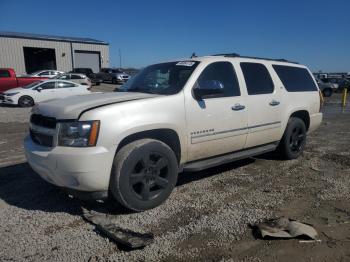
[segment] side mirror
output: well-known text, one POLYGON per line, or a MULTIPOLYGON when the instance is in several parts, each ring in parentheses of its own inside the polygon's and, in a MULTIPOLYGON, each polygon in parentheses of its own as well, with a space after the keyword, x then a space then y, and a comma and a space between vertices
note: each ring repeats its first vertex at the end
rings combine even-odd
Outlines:
POLYGON ((41 92, 42 88, 43 87, 38 87, 35 89, 39 92, 41 92))
POLYGON ((222 93, 224 88, 224 84, 221 81, 217 80, 206 80, 204 81, 200 81, 198 82, 196 87, 193 90, 194 97, 198 100, 218 94, 222 93))

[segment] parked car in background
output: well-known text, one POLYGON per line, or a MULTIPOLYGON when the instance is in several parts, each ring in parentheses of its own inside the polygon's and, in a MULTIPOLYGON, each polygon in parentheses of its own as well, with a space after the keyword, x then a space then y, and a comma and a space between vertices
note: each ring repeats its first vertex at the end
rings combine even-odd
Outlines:
POLYGON ((70 81, 81 85, 86 85, 90 87, 91 87, 92 83, 91 81, 86 75, 77 73, 63 73, 65 74, 61 74, 55 77, 55 79, 58 79, 70 81))
POLYGON ((338 85, 333 83, 328 82, 324 82, 323 80, 316 78, 316 81, 320 90, 323 94, 326 97, 330 97, 333 93, 334 92, 338 89, 338 85))
POLYGON ((329 84, 330 83, 337 84, 338 86, 337 91, 341 91, 340 92, 345 88, 349 88, 350 86, 350 80, 345 78, 332 78, 328 79, 329 84))
POLYGON ((69 73, 78 73, 86 75, 90 80, 91 80, 92 84, 96 85, 100 85, 101 82, 102 84, 102 79, 96 74, 93 72, 91 68, 75 68, 69 73))
POLYGON ((22 107, 27 107, 32 106, 37 103, 49 100, 77 95, 86 94, 90 93, 88 85, 81 85, 68 81, 57 79, 53 80, 39 81, 28 85, 22 88, 15 88, 8 90, 1 95, 0 99, 3 104, 18 105, 22 107))
POLYGON ((130 75, 126 74, 126 73, 119 69, 111 68, 102 68, 98 74, 99 77, 105 82, 110 82, 114 84, 120 83, 124 83, 128 81, 130 79, 130 75))
POLYGON ((44 79, 48 79, 45 77, 17 77, 15 72, 13 69, 9 68, 0 68, 0 92, 3 92, 12 88, 25 86, 34 82, 39 81, 44 79))
POLYGON ((51 70, 39 70, 41 71, 37 71, 30 74, 27 74, 27 76, 34 77, 38 77, 53 78, 60 74, 61 74, 65 73, 63 71, 51 70))
POLYGON ((48 182, 68 190, 69 194, 83 197, 104 198, 109 196, 131 210, 141 211, 157 207, 166 200, 176 185, 179 171, 198 171, 235 160, 277 150, 280 156, 286 159, 297 159, 303 152, 307 139, 307 134, 318 128, 322 120, 319 89, 309 70, 304 65, 278 60, 250 58, 227 54, 218 56, 198 57, 187 60, 174 61, 152 65, 145 68, 124 85, 115 93, 98 93, 42 103, 32 109, 30 135, 25 138, 24 146, 28 163, 40 176, 48 182))

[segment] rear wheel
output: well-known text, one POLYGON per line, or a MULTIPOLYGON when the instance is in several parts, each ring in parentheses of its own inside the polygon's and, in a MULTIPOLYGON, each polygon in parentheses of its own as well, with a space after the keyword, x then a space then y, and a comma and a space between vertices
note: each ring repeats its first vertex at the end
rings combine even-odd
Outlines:
POLYGON ((293 117, 291 117, 288 122, 287 126, 281 141, 280 140, 279 148, 278 148, 280 153, 281 153, 283 158, 288 159, 295 159, 299 157, 302 153, 304 149, 306 142, 306 127, 304 121, 299 118, 293 117))
POLYGON ((111 175, 110 190, 115 199, 123 205, 128 208, 135 211, 141 211, 153 208, 158 206, 166 200, 171 193, 177 182, 178 168, 177 159, 174 153, 169 146, 160 141, 151 139, 143 139, 131 143, 125 146, 119 151, 115 157, 111 175))
POLYGON ((30 107, 34 105, 34 101, 32 97, 28 96, 24 96, 20 97, 18 101, 18 105, 22 107, 30 107))

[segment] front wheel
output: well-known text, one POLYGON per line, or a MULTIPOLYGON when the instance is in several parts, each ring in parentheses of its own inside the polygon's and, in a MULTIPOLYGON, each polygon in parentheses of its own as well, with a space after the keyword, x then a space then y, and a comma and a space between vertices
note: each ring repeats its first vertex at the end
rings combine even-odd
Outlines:
POLYGON ((324 96, 327 97, 331 97, 332 93, 333 93, 332 89, 328 88, 327 88, 322 91, 324 96))
POLYGON ((306 142, 306 127, 304 121, 299 118, 291 117, 288 122, 286 129, 282 138, 280 142, 278 150, 281 154, 283 158, 288 159, 295 159, 299 157, 302 153, 304 149, 306 142))
POLYGON ((156 207, 165 201, 171 193, 177 182, 178 169, 177 158, 171 148, 161 141, 150 139, 141 139, 125 146, 116 154, 113 165, 110 184, 110 190, 115 199, 124 206, 135 211, 142 211, 156 207))
POLYGON ((18 105, 21 107, 30 107, 34 105, 34 101, 32 97, 28 96, 24 96, 20 97, 18 101, 18 105))

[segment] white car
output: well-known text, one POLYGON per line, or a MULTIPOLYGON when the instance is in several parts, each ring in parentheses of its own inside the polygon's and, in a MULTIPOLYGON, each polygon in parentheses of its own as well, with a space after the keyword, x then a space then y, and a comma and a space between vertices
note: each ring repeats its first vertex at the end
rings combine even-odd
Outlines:
POLYGON ((71 96, 77 95, 88 94, 90 93, 89 86, 85 85, 80 85, 69 81, 59 80, 50 80, 34 82, 24 87, 15 88, 8 90, 3 93, 0 101, 4 104, 8 104, 17 105, 24 107, 32 106, 37 103, 49 100, 71 96))
POLYGON ((52 78, 57 76, 58 75, 66 73, 62 71, 52 70, 42 70, 34 72, 30 74, 27 74, 32 77, 43 77, 52 78))
POLYGON ((129 209, 140 211, 156 207, 166 200, 176 185, 178 173, 182 171, 197 171, 232 161, 276 150, 284 159, 295 159, 301 155, 305 146, 307 134, 318 128, 322 120, 319 89, 310 71, 303 65, 283 60, 276 60, 238 56, 234 54, 212 56, 196 57, 191 59, 157 64, 146 67, 125 84, 115 93, 103 93, 79 96, 42 103, 33 108, 30 123, 30 135, 25 138, 24 145, 28 162, 33 169, 45 180, 62 188, 66 188, 73 195, 83 197, 102 198, 110 196, 129 209))

